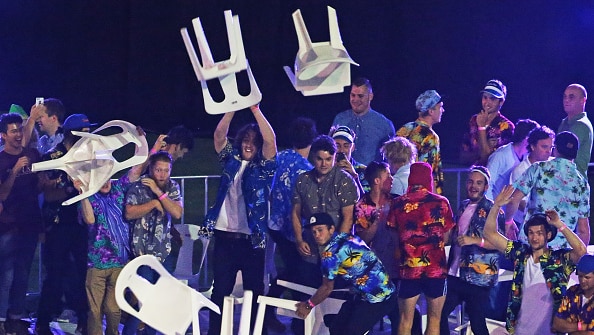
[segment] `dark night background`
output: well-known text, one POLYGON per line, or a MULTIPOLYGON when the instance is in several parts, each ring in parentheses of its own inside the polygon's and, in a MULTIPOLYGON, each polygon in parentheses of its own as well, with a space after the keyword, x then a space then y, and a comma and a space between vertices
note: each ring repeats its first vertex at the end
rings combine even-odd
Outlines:
MULTIPOLYGON (((342 94, 306 97, 293 89, 282 68, 285 64, 292 67, 298 46, 291 13, 300 7, 313 42, 329 41, 326 4, 336 8, 343 42, 351 57, 362 66, 351 68, 352 77, 365 76, 373 80, 375 96, 372 107, 389 117, 397 127, 416 118, 414 100, 425 89, 435 89, 448 96, 442 123, 434 127, 442 139, 442 157, 447 162, 456 162, 459 144, 469 117, 480 110, 480 90, 489 79, 498 78, 508 86, 508 98, 502 110, 514 123, 519 117, 528 117, 556 129, 564 114, 561 103, 562 92, 569 83, 579 82, 594 93, 594 1, 291 1, 275 0, 245 1, 210 0, 176 1, 136 0, 132 1, 32 0, 0 1, 0 110, 8 110, 11 103, 21 104, 27 111, 37 96, 61 98, 69 113, 87 113, 92 121, 102 123, 112 119, 123 119, 161 133, 177 123, 199 130, 201 135, 210 137, 220 117, 208 115, 204 110, 199 83, 194 74, 179 32, 180 27, 191 27, 191 19, 200 16, 215 62, 229 57, 223 10, 230 9, 239 16, 247 58, 263 95, 262 108, 276 130, 281 146, 288 143, 281 129, 295 116, 308 116, 317 120, 320 131, 326 132, 335 114, 348 108, 348 86, 342 94)), ((252 119, 247 110, 238 114, 234 127, 252 119)))

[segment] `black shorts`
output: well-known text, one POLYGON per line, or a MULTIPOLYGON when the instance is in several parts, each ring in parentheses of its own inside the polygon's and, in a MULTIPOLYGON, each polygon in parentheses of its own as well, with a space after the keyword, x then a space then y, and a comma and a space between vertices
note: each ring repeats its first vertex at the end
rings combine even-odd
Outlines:
POLYGON ((406 299, 411 298, 418 295, 422 293, 427 297, 434 298, 445 296, 447 292, 447 279, 422 278, 420 279, 400 279, 398 283, 397 289, 397 293, 398 297, 402 299, 406 299))

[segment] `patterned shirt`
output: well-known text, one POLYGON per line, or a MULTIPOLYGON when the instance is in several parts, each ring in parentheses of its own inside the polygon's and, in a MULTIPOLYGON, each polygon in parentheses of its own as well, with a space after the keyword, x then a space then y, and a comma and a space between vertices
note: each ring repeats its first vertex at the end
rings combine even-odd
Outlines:
MULTIPOLYGON (((562 158, 555 158, 551 160, 532 164, 513 185, 519 190, 528 196, 526 220, 535 213, 543 213, 547 210, 554 209, 559 213, 560 218, 573 232, 577 231, 578 218, 588 218, 590 210, 589 202, 590 196, 590 189, 587 181, 578 171, 575 164, 569 160, 562 158)), ((554 249, 564 248, 568 246, 567 240, 563 234, 559 234, 547 245, 554 249)), ((522 230, 520 234, 520 239, 526 242, 526 236, 522 230)))
POLYGON ((442 170, 442 165, 440 153, 440 141, 439 137, 431 127, 425 122, 418 118, 416 121, 407 123, 397 131, 397 136, 401 136, 406 138, 416 145, 418 153, 418 162, 425 162, 431 165, 433 173, 434 185, 434 192, 441 195, 443 191, 444 176, 442 170))
POLYGON ((418 279, 422 277, 433 278, 447 278, 447 267, 445 251, 445 234, 455 227, 452 211, 447 198, 430 192, 419 184, 413 187, 405 194, 393 200, 388 219, 388 225, 398 230, 400 257, 400 277, 404 279, 418 279))
MULTIPOLYGON (((562 298, 566 291, 570 275, 575 269, 575 264, 571 261, 570 256, 571 249, 562 249, 554 251, 549 248, 539 259, 541 269, 547 285, 550 290, 553 297, 554 305, 554 310, 549 312, 558 311, 562 298)), ((515 329, 522 301, 522 293, 525 267, 528 259, 532 253, 530 246, 519 241, 508 241, 505 253, 505 257, 513 261, 514 271, 512 283, 510 299, 508 303, 506 322, 506 328, 510 334, 514 334, 515 329)))
POLYGON ((333 121, 332 125, 339 125, 346 126, 355 132, 355 149, 352 154, 353 158, 365 165, 369 164, 372 161, 377 160, 381 161, 379 149, 385 141, 394 136, 395 130, 393 123, 382 114, 372 109, 367 113, 362 116, 355 115, 351 108, 336 115, 333 121))
POLYGON ((584 292, 578 283, 568 289, 562 299, 561 304, 556 314, 557 317, 575 323, 579 321, 583 322, 583 331, 594 331, 594 299, 591 299, 586 302, 584 300, 584 292))
POLYGON ((277 166, 272 185, 270 207, 270 219, 268 225, 270 229, 281 231, 284 237, 291 241, 295 241, 294 232, 291 219, 291 214, 292 208, 291 204, 293 188, 299 175, 314 168, 312 164, 305 158, 293 149, 288 149, 278 153, 277 158, 277 166))
POLYGON ((89 239, 88 262, 87 264, 89 268, 105 269, 123 267, 128 261, 130 251, 129 240, 129 223, 124 220, 124 202, 127 189, 130 184, 128 174, 125 174, 116 181, 112 181, 109 193, 105 194, 99 192, 89 197, 88 199, 92 207, 95 218, 95 223, 89 227, 89 239))
POLYGON ((40 137, 37 144, 37 148, 41 155, 43 155, 50 151, 53 148, 59 143, 63 142, 64 135, 61 128, 59 128, 57 132, 52 136, 49 136, 46 134, 40 137))
MULTIPOLYGON (((513 123, 499 112, 497 112, 497 116, 493 119, 487 127, 487 140, 495 139, 496 141, 493 151, 501 146, 511 142, 515 126, 513 123)), ((486 166, 488 161, 479 159, 480 146, 479 141, 479 134, 478 125, 476 119, 478 114, 474 114, 469 121, 469 129, 470 151, 476 153, 476 158, 477 160, 475 164, 486 166)))
MULTIPOLYGON (((276 167, 276 157, 267 160, 262 157, 259 151, 256 156, 251 160, 243 173, 241 186, 247 212, 247 219, 248 226, 251 232, 251 240, 253 248, 265 248, 266 244, 266 239, 269 191, 274 175, 276 167)), ((203 225, 212 231, 216 223, 224 201, 235 176, 239 172, 242 162, 240 151, 232 146, 231 141, 227 140, 227 143, 218 155, 219 163, 224 167, 216 197, 215 204, 208 211, 204 221, 203 225)))
MULTIPOLYGON (((462 246, 460 252, 460 260, 459 267, 460 279, 473 285, 489 287, 494 286, 497 281, 499 268, 498 264, 499 260, 499 253, 495 250, 488 250, 475 245, 462 246)), ((486 197, 483 197, 478 203, 475 211, 471 218, 469 227, 465 234, 467 236, 471 236, 484 237, 484 228, 487 216, 494 203, 486 197)), ((501 231, 503 231, 505 222, 504 213, 500 209, 498 217, 498 225, 501 231)), ((470 203, 469 198, 463 201, 458 213, 458 220, 470 203)), ((457 244, 451 248, 460 248, 457 244)), ((454 260, 450 257, 450 263, 454 260)), ((458 234, 453 236, 459 236, 458 234)))
POLYGON ((324 249, 321 257, 322 273, 327 279, 332 280, 340 276, 353 287, 354 291, 358 293, 363 300, 370 303, 378 303, 386 300, 391 297, 395 290, 395 286, 388 275, 382 263, 377 257, 365 244, 360 238, 346 233, 338 233, 332 237, 328 244, 324 249))
MULTIPOLYGON (((132 233, 132 253, 136 256, 147 254, 153 255, 162 262, 166 259, 171 250, 171 236, 170 232, 171 226, 171 216, 168 212, 162 213, 155 208, 142 217, 131 222, 132 233)), ((141 179, 149 177, 143 174, 140 179, 131 185, 126 195, 126 205, 138 205, 146 203, 158 197, 151 191, 149 187, 142 184, 141 179)), ((175 181, 170 179, 164 190, 172 201, 181 201, 181 195, 179 185, 175 181)))

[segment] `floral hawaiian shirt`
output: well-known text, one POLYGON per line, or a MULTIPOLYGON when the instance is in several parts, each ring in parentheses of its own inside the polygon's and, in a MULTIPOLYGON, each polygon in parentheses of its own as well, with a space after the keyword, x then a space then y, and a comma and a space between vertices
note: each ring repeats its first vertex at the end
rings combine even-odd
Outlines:
POLYGON ((270 229, 281 231, 284 237, 291 241, 295 241, 294 232, 291 219, 292 203, 291 205, 293 188, 298 176, 303 173, 314 168, 311 163, 293 149, 288 149, 277 153, 277 166, 272 185, 270 207, 270 219, 268 225, 270 229))
POLYGON ((365 244, 360 238, 346 233, 338 233, 332 237, 322 253, 321 258, 322 273, 327 279, 333 280, 340 276, 348 283, 352 285, 354 291, 358 293, 364 301, 372 303, 382 302, 391 297, 395 290, 395 287, 384 267, 382 263, 377 257, 365 244))
POLYGON ((442 165, 440 153, 440 141, 439 137, 435 132, 428 124, 418 118, 416 121, 407 123, 397 131, 396 136, 401 136, 406 138, 416 145, 418 153, 418 162, 425 162, 431 165, 433 173, 434 185, 434 191, 438 194, 442 194, 443 190, 444 177, 442 169, 442 165))
MULTIPOLYGON (((588 218, 590 211, 590 188, 587 181, 578 171, 575 163, 563 158, 555 158, 551 160, 532 164, 513 185, 520 191, 529 197, 527 203, 526 220, 535 213, 543 213, 547 210, 554 209, 559 213, 560 218, 573 232, 577 231, 578 218, 588 218)), ((558 234, 547 246, 556 249, 568 247, 567 240, 563 234, 558 234)), ((526 241, 526 236, 522 230, 519 236, 522 241, 526 241)))
MULTIPOLYGON (((499 112, 498 114, 487 127, 487 139, 496 141, 493 151, 501 146, 511 142, 515 126, 513 123, 499 112)), ((469 134, 470 146, 469 150, 476 153, 476 158, 479 159, 478 154, 480 151, 479 136, 478 131, 479 133, 477 122, 476 123, 477 113, 471 117, 469 124, 469 134)), ((477 161, 475 164, 486 166, 488 161, 477 161)))
POLYGON ((400 257, 400 279, 419 279, 423 276, 429 278, 447 278, 447 265, 445 251, 445 236, 455 225, 451 208, 447 198, 430 192, 419 184, 411 188, 406 194, 394 199, 388 217, 388 225, 398 230, 400 257))
POLYGON ((594 299, 591 299, 586 302, 583 300, 585 299, 583 290, 580 287, 580 285, 574 285, 568 289, 562 299, 561 304, 556 314, 557 317, 572 322, 576 322, 581 321, 583 325, 583 330, 588 331, 594 331, 594 299))
MULTIPOLYGON (((558 311, 562 298, 566 291, 570 275, 575 269, 575 265, 570 258, 571 249, 562 249, 554 251, 549 248, 549 251, 542 255, 539 259, 540 264, 547 286, 550 290, 553 297, 554 307, 554 311, 558 311)), ((532 252, 530 246, 519 241, 508 241, 505 253, 505 257, 513 261, 514 271, 511 290, 511 295, 508 304, 506 322, 506 328, 510 334, 514 334, 514 330, 519 313, 522 301, 522 293, 525 267, 526 263, 532 252)))

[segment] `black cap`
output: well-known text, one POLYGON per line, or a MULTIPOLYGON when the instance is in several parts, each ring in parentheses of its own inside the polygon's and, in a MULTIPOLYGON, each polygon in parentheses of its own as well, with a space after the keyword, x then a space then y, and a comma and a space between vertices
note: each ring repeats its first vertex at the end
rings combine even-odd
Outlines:
POLYGON ((333 220, 331 216, 329 214, 325 213, 316 213, 311 216, 308 223, 303 227, 308 228, 318 225, 335 225, 333 220))

